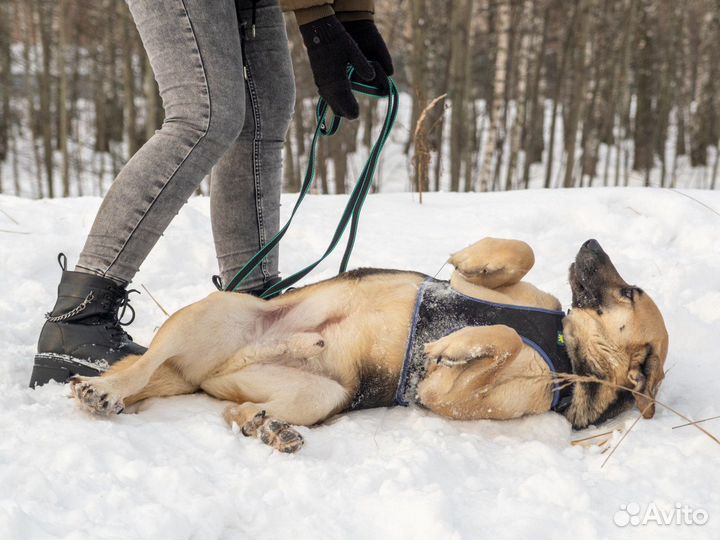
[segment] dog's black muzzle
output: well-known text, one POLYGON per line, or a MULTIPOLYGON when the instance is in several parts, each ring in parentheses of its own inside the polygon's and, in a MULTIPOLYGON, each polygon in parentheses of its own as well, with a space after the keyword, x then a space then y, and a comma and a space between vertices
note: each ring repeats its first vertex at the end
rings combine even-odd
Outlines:
POLYGON ((598 309, 602 307, 605 292, 612 287, 622 286, 624 282, 606 253, 595 239, 590 239, 583 244, 577 255, 574 263, 570 266, 569 279, 572 291, 572 308, 591 308, 598 309))

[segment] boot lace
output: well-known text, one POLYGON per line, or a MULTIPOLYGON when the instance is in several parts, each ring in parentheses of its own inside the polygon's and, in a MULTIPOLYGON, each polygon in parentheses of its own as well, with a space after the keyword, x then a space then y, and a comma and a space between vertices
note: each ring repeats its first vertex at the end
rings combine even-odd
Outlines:
POLYGON ((130 302, 129 295, 132 293, 139 293, 139 291, 135 289, 131 289, 129 290, 122 290, 115 303, 112 318, 112 324, 106 325, 106 329, 110 330, 114 336, 122 339, 124 338, 132 341, 132 336, 121 327, 130 325, 135 320, 135 311, 130 302), (126 321, 122 320, 128 310, 130 313, 130 319, 126 321))

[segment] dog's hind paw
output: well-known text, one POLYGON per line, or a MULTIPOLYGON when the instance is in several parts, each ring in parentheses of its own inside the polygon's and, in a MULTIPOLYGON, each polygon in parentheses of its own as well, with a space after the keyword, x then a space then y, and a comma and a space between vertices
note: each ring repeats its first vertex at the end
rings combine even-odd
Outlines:
POLYGON ((287 423, 267 416, 264 410, 257 414, 241 428, 242 433, 247 436, 256 436, 264 443, 281 452, 286 453, 293 453, 298 451, 303 446, 304 441, 301 435, 291 426, 287 423))
POLYGON ((124 403, 122 398, 116 398, 103 388, 101 382, 95 378, 90 379, 76 378, 71 383, 71 393, 78 401, 82 408, 92 413, 105 416, 122 413, 124 407, 124 403))

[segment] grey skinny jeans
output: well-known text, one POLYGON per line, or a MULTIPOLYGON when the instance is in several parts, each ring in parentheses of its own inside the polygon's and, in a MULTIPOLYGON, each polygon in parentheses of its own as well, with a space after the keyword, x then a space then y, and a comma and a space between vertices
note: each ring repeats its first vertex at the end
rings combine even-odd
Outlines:
MULTIPOLYGON (((256 5, 256 36, 251 35, 252 0, 232 0, 127 0, 158 83, 165 111, 165 123, 123 167, 104 199, 81 254, 76 270, 102 275, 123 283, 129 283, 163 232, 212 168, 210 196, 212 228, 221 277, 225 283, 278 231, 282 171, 282 148, 295 103, 295 86, 284 20, 277 0, 259 0, 256 5)), ((243 289, 254 289, 278 274, 277 250, 243 282, 243 289)))

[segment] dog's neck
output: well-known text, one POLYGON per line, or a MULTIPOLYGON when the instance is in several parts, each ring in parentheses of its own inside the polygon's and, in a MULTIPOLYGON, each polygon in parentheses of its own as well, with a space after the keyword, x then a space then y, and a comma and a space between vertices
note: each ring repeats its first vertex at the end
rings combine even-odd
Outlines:
MULTIPOLYGON (((598 399, 601 394, 606 392, 613 393, 611 388, 595 382, 575 382, 571 383, 570 398, 557 407, 555 411, 564 415, 572 424, 574 429, 582 429, 593 423, 600 423, 615 416, 632 405, 632 396, 628 393, 620 393, 612 399, 598 399)), ((566 351, 570 360, 571 374, 583 377, 592 377, 603 380, 607 379, 605 362, 584 353, 588 350, 581 341, 570 333, 565 334, 566 340, 566 351)))

